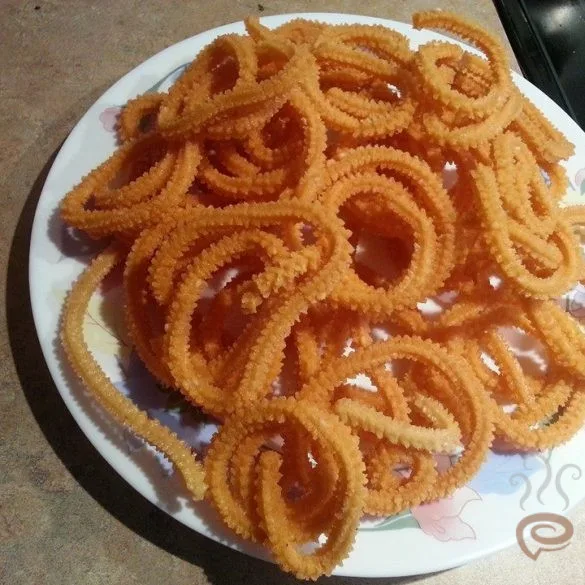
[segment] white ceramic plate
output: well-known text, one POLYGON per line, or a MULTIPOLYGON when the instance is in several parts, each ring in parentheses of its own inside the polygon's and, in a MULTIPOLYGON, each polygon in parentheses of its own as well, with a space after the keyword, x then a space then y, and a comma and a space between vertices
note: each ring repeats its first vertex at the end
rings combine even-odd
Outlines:
MULTIPOLYGON (((66 291, 95 252, 95 246, 65 229, 56 211, 61 198, 87 173, 115 149, 114 123, 121 104, 148 90, 165 90, 200 49, 220 34, 244 32, 242 22, 208 31, 174 45, 147 60, 117 82, 84 115, 65 142, 49 174, 36 210, 30 250, 30 291, 35 322, 44 356, 60 394, 82 430, 108 463, 143 496, 191 528, 211 538, 252 555, 267 558, 262 549, 240 541, 227 532, 206 504, 192 504, 168 462, 113 422, 97 407, 64 366, 57 336, 58 321, 66 291)), ((338 575, 385 577, 419 574, 452 568, 516 543, 516 526, 526 515, 541 511, 565 513, 585 498, 585 477, 580 468, 585 466, 585 434, 584 430, 567 445, 546 453, 524 457, 491 454, 478 476, 448 499, 416 508, 400 516, 363 524, 350 557, 335 571, 338 575)), ((181 402, 158 389, 127 344, 119 321, 119 289, 113 288, 92 299, 86 322, 86 332, 91 349, 119 389, 198 448, 207 441, 211 430, 193 417, 181 402)), ((576 155, 566 164, 572 184, 571 199, 582 200, 585 196, 585 134, 557 105, 523 78, 514 76, 519 87, 576 146, 576 155)), ((298 16, 330 23, 381 24, 400 31, 410 39, 413 46, 442 37, 398 22, 360 16, 336 14, 304 14, 266 17, 262 22, 272 27, 298 16)), ((568 304, 575 316, 585 316, 585 289, 575 291, 568 304)))

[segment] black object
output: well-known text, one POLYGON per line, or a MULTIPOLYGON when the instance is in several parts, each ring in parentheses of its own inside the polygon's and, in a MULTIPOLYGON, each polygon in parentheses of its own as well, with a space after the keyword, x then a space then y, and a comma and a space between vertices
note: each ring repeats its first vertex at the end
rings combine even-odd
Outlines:
POLYGON ((524 76, 561 106, 581 127, 585 130, 585 0, 493 0, 524 76))

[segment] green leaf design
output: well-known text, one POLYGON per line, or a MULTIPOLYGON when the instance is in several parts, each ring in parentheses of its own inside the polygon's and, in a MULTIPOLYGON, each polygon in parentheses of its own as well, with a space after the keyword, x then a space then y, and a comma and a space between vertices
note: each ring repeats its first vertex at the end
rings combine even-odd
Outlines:
POLYGON ((157 93, 165 81, 179 71, 187 67, 188 62, 177 67, 172 71, 165 76, 147 90, 146 90, 145 94, 150 93, 157 93))
POLYGON ((585 194, 585 181, 584 179, 581 183, 580 190, 580 194, 583 195, 585 194))
POLYGON ((199 422, 208 422, 210 419, 201 409, 197 408, 191 404, 183 397, 179 391, 162 387, 164 386, 159 385, 159 389, 168 393, 165 408, 168 412, 174 412, 181 415, 188 414, 190 418, 190 423, 199 422))
POLYGON ((412 514, 408 511, 396 516, 392 516, 384 520, 380 523, 371 527, 361 527, 359 531, 370 532, 386 531, 395 530, 399 530, 407 528, 420 528, 419 524, 412 514))

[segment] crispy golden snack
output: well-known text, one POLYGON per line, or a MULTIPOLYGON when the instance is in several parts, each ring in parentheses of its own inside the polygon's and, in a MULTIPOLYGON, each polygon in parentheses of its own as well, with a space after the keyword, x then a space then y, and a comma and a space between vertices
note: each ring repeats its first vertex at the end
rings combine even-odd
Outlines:
POLYGON ((75 284, 65 306, 61 336, 69 362, 94 397, 111 415, 169 457, 195 499, 206 498, 236 535, 265 544, 281 568, 307 580, 330 573, 350 552, 362 515, 390 515, 450 494, 477 473, 496 435, 500 449, 547 449, 569 439, 585 421, 585 337, 578 323, 554 301, 585 276, 579 238, 585 215, 581 207, 560 207, 568 182, 562 163, 574 148, 514 86, 504 50, 493 36, 456 15, 438 11, 415 14, 414 26, 443 30, 475 45, 482 57, 448 41, 426 43, 413 51, 403 35, 380 26, 330 25, 297 19, 272 30, 249 18, 245 35, 223 35, 205 47, 167 93, 148 94, 127 102, 119 121, 120 148, 65 196, 60 209, 66 224, 110 243, 75 284), (140 411, 111 385, 84 342, 83 319, 90 297, 117 264, 123 265, 126 326, 134 348, 154 378, 220 424, 202 464, 172 432, 140 411), (534 371, 505 339, 511 329, 540 347, 545 371, 534 371), (436 456, 448 454, 451 466, 438 467, 436 456))

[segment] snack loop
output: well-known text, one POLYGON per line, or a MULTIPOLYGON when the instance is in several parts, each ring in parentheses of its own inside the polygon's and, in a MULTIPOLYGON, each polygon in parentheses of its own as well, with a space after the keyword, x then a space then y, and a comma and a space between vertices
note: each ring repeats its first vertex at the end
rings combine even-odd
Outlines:
POLYGON ((399 217, 411 230, 415 244, 409 268, 394 286, 386 290, 372 287, 360 280, 357 274, 352 270, 331 295, 331 301, 355 307, 359 306, 362 311, 391 313, 396 308, 414 303, 422 296, 430 296, 436 292, 436 274, 433 269, 436 261, 437 237, 433 223, 422 209, 417 206, 408 192, 395 180, 371 172, 358 175, 351 175, 336 182, 332 188, 320 197, 323 204, 331 209, 333 213, 338 213, 343 204, 351 198, 356 196, 367 197, 366 201, 374 198, 376 205, 372 214, 382 221, 384 216, 380 217, 380 207, 389 225, 393 216, 399 217))
POLYGON ((555 229, 551 234, 547 243, 555 247, 559 252, 560 260, 554 267, 554 271, 547 275, 541 276, 530 271, 516 251, 512 237, 513 231, 507 227, 507 216, 502 203, 503 197, 498 188, 496 176, 493 170, 481 164, 474 172, 475 190, 480 216, 485 227, 485 239, 490 253, 495 263, 512 285, 528 295, 537 298, 544 298, 562 294, 575 283, 579 264, 578 248, 575 237, 569 226, 559 218, 555 229))
MULTIPOLYGON (((205 463, 210 498, 226 523, 237 533, 248 538, 267 539, 281 567, 304 578, 314 578, 333 569, 339 558, 348 552, 358 527, 365 496, 365 474, 357 439, 333 414, 292 398, 261 402, 247 412, 226 420, 209 449, 205 463), (327 488, 334 493, 336 520, 321 527, 328 537, 327 542, 311 554, 300 553, 299 546, 306 543, 290 540, 296 531, 288 526, 294 526, 297 519, 279 485, 284 454, 271 451, 260 452, 261 445, 255 444, 260 455, 255 470, 257 513, 260 520, 259 527, 247 511, 248 507, 230 487, 230 475, 239 471, 231 468, 235 453, 246 438, 262 433, 275 435, 288 433, 291 429, 299 429, 308 435, 313 443, 332 456, 336 467, 334 475, 328 474, 333 484, 327 488)), ((319 474, 320 466, 318 461, 312 474, 319 474)), ((286 451, 287 443, 281 448, 286 451)))

